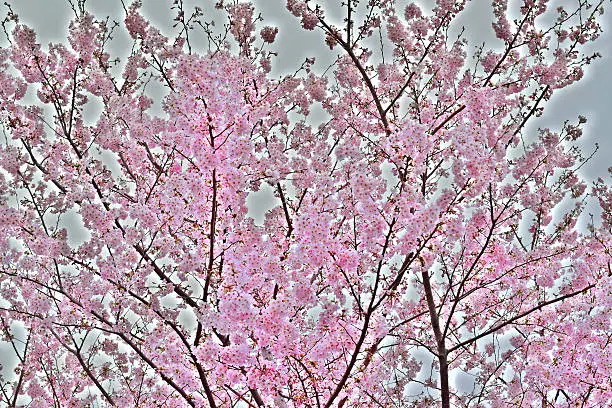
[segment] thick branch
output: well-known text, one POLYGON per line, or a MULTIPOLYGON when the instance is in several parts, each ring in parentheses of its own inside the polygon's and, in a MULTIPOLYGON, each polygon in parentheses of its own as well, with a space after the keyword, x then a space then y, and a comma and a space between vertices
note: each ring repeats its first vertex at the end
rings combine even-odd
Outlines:
POLYGON ((580 290, 571 293, 545 302, 541 302, 536 306, 506 321, 501 323, 482 333, 470 339, 464 341, 454 346, 448 350, 449 353, 471 344, 479 339, 487 336, 496 332, 520 319, 529 315, 538 310, 542 309, 543 307, 557 303, 585 292, 596 286, 592 284, 580 290))

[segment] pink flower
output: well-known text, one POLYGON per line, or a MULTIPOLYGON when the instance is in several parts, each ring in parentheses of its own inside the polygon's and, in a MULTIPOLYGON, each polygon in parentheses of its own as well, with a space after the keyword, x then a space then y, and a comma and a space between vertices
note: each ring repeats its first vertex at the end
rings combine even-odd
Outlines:
POLYGON ((419 6, 414 3, 411 3, 406 6, 404 15, 406 20, 410 20, 419 18, 422 16, 422 12, 419 6))
POLYGON ((266 26, 260 32, 260 34, 264 42, 269 43, 273 43, 278 32, 278 28, 274 27, 266 26))

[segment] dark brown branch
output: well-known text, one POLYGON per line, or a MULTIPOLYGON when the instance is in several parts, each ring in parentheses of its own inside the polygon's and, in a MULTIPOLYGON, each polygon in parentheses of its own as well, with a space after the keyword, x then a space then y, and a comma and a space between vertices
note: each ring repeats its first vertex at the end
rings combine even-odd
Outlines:
POLYGON ((317 389, 315 377, 305 364, 300 359, 293 357, 296 362, 304 369, 312 383, 312 385, 314 392, 317 408, 321 408, 320 402, 319 393, 317 389))
POLYGON ((545 302, 541 302, 536 306, 504 322, 499 324, 484 332, 470 339, 464 341, 454 346, 448 350, 449 353, 470 344, 483 337, 490 335, 522 318, 527 316, 538 310, 542 309, 543 307, 557 303, 585 292, 596 286, 592 284, 582 289, 557 298, 545 302))
POLYGON ((217 186, 216 169, 213 169, 212 174, 212 202, 210 227, 209 236, 209 256, 207 268, 207 273, 204 287, 203 300, 205 302, 207 301, 210 283, 212 277, 214 257, 214 249, 216 229, 217 213, 217 186))
POLYGON ((198 372, 199 377, 209 404, 211 408, 217 408, 216 401, 215 403, 214 396, 207 380, 206 374, 202 365, 198 360, 193 351, 186 337, 179 329, 176 324, 171 321, 167 319, 156 309, 155 312, 167 325, 171 327, 180 339, 187 349, 191 359, 196 368, 198 372))
POLYGON ((74 70, 73 77, 73 83, 71 99, 71 104, 69 116, 68 130, 67 134, 68 136, 72 135, 72 131, 74 118, 75 106, 76 99, 77 83, 77 78, 79 65, 77 63, 77 65, 74 70))
POLYGON ((439 372, 440 378, 440 386, 442 401, 442 408, 450 408, 450 392, 449 383, 448 360, 447 358, 448 352, 445 347, 445 338, 440 330, 439 317, 433 297, 433 292, 430 281, 428 271, 423 271, 422 274, 423 283, 432 327, 437 345, 437 356, 440 366, 439 372))
POLYGON ((228 385, 225 385, 225 387, 233 393, 241 400, 247 404, 250 408, 258 408, 245 398, 243 394, 241 394, 232 388, 228 385))
POLYGON ((288 210, 287 202, 281 187, 280 182, 277 182, 277 189, 279 193, 283 208, 288 228, 286 236, 288 238, 291 236, 293 229, 292 221, 288 210))
MULTIPOLYGON (((431 40, 423 52, 419 60, 415 65, 415 67, 419 67, 424 60, 428 54, 436 38, 439 31, 443 24, 444 20, 448 15, 448 13, 437 27, 433 35, 431 40)), ((391 109, 409 85, 415 73, 413 69, 408 78, 402 87, 393 99, 389 104, 384 110, 385 114, 391 109)), ((408 61, 405 62, 408 63, 408 61)))
POLYGON ((347 53, 360 73, 373 99, 385 132, 387 136, 390 135, 391 131, 388 121, 386 117, 386 112, 381 103, 375 88, 365 69, 353 51, 350 44, 345 42, 337 32, 326 23, 323 19, 319 17, 320 22, 326 30, 340 45, 347 53))
POLYGON ((104 388, 90 369, 87 364, 84 360, 81 354, 80 349, 77 344, 72 334, 68 330, 71 339, 76 349, 73 349, 64 345, 64 347, 76 357, 84 371, 111 406, 116 406, 116 404, 108 392, 104 388))
POLYGON ((542 91, 533 106, 529 113, 524 117, 521 123, 517 128, 514 133, 514 137, 515 136, 520 132, 527 122, 535 112, 536 111, 539 104, 542 100, 547 92, 549 91, 550 87, 547 85, 542 91))
POLYGON ((343 389, 346 383, 357 360, 357 358, 365 341, 368 330, 372 311, 370 310, 365 314, 364 321, 362 327, 360 336, 356 344, 350 360, 348 364, 342 377, 335 388, 324 407, 326 408, 330 408, 335 400, 343 389))
POLYGON ((386 236, 377 269, 375 285, 372 289, 371 299, 367 310, 364 316, 364 320, 359 338, 356 343, 349 362, 342 377, 326 403, 325 408, 331 407, 334 401, 343 389, 350 375, 360 353, 368 332, 370 319, 375 310, 375 305, 381 305, 380 301, 375 303, 376 294, 377 292, 384 259, 386 252, 390 243, 390 240, 396 220, 394 218, 389 225, 389 230, 386 236))
MULTIPOLYGON (((113 332, 128 344, 140 357, 144 361, 153 369, 158 373, 163 380, 181 395, 186 402, 192 407, 196 408, 195 404, 192 397, 190 396, 178 385, 169 377, 162 372, 157 365, 142 352, 126 335, 120 332, 113 332)), ((92 312, 92 314, 96 312, 92 312)))
POLYGON ((525 16, 518 27, 516 32, 511 41, 506 48, 505 52, 502 56, 498 61, 485 81, 483 87, 487 86, 492 78, 500 67, 503 62, 507 57, 512 49, 514 49, 515 42, 520 34, 522 28, 530 14, 533 9, 534 8, 530 7, 525 14, 525 16))
POLYGON ((465 109, 465 105, 462 105, 457 109, 450 115, 441 123, 431 132, 431 135, 434 135, 451 120, 452 120, 452 118, 465 109))

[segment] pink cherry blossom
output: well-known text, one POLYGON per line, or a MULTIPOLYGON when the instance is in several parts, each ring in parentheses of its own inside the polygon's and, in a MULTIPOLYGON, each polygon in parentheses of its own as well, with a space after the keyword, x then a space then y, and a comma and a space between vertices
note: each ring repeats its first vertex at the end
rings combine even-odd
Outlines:
POLYGON ((431 10, 391 0, 345 1, 333 6, 321 1, 286 0, 285 15, 329 50, 332 64, 323 66, 310 56, 278 78, 270 73, 284 50, 273 48, 279 32, 250 1, 218 1, 214 6, 225 22, 216 25, 200 7, 191 14, 182 0, 175 0, 174 32, 147 20, 140 0, 125 5, 121 27, 111 28, 105 19, 75 7, 66 43, 41 45, 35 29, 22 23, 11 10, 5 22, 11 44, 0 50, 0 118, 6 134, 0 143, 0 321, 4 340, 16 356, 0 373, 2 406, 283 407, 411 407, 606 406, 612 397, 610 338, 612 294, 612 190, 608 174, 590 184, 579 172, 587 156, 579 145, 586 117, 533 132, 529 126, 556 92, 582 79, 599 35, 603 1, 555 9, 547 0, 493 1, 491 11, 496 42, 473 53, 474 45, 454 33, 467 1, 437 0, 431 10), (109 44, 113 29, 129 33, 131 53, 117 64, 109 44), (274 203, 257 222, 251 215, 254 194, 266 193, 274 203), (197 48, 195 38, 204 38, 209 47, 197 48))

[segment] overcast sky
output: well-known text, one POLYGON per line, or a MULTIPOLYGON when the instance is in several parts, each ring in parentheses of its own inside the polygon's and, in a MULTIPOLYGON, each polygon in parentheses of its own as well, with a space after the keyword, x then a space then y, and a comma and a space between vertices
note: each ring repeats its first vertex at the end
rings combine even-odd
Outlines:
MULTIPOLYGON (((590 50, 600 52, 603 57, 587 68, 585 76, 578 84, 557 92, 545 106, 545 112, 542 117, 531 121, 526 131, 534 135, 538 127, 547 127, 559 131, 565 120, 576 121, 579 114, 588 118, 581 144, 587 157, 599 143, 599 153, 581 171, 589 182, 601 177, 606 178, 608 167, 612 166, 612 136, 609 130, 610 117, 612 110, 612 3, 607 3, 608 9, 602 18, 604 34, 590 50)), ((285 9, 286 0, 254 0, 265 22, 280 29, 274 47, 280 55, 273 64, 273 73, 282 74, 293 72, 305 58, 316 56, 320 72, 334 60, 335 56, 324 43, 321 31, 307 32, 299 28, 298 21, 285 9)), ((65 41, 68 23, 73 16, 67 0, 12 0, 13 8, 22 21, 35 28, 42 44, 65 41)), ((491 0, 472 0, 465 11, 459 16, 454 25, 456 31, 465 26, 465 36, 469 41, 468 52, 472 52, 475 46, 484 42, 489 46, 500 46, 491 27, 492 17, 491 0)), ((143 13, 168 36, 172 33, 170 23, 173 18, 169 8, 173 0, 143 0, 143 13)), ((86 6, 99 20, 109 15, 111 20, 123 22, 124 12, 120 0, 86 0, 86 6)), ((263 222, 264 213, 276 205, 271 190, 264 189, 250 196, 248 202, 250 213, 258 224, 263 222)), ((114 56, 128 56, 131 40, 125 30, 118 30, 110 49, 114 56)), ((185 0, 187 15, 196 4, 203 8, 207 18, 215 18, 214 0, 185 0)), ((573 0, 552 0, 549 6, 555 8, 560 4, 575 5, 573 0)), ((419 0, 424 10, 430 9, 435 0, 419 0)), ((339 21, 344 16, 338 9, 327 14, 339 21)), ((509 0, 510 10, 518 10, 519 0, 509 0)), ((586 211, 598 215, 598 208, 592 202, 586 211)), ((341 0, 327 0, 321 4, 340 4, 341 0)), ((589 218, 582 218, 580 224, 584 228, 589 218)), ((398 4, 405 4, 408 0, 398 0, 398 4)), ((128 6, 132 0, 123 0, 128 6)), ((203 39, 199 44, 205 46, 203 39)), ((217 24, 225 22, 217 20, 217 24)))
MULTIPOLYGON (((543 117, 532 123, 532 130, 541 127, 559 128, 565 119, 575 120, 578 114, 586 116, 588 121, 583 144, 587 151, 591 151, 596 141, 600 146, 600 152, 594 161, 585 167, 583 174, 591 180, 606 173, 606 169, 612 165, 612 137, 609 130, 609 118, 612 113, 612 22, 612 4, 607 3, 608 9, 603 17, 604 34, 593 48, 604 56, 587 68, 585 78, 578 84, 557 93, 547 105, 543 117)), ((322 42, 321 32, 305 32, 299 29, 296 20, 285 8, 285 0, 257 0, 256 3, 264 19, 272 25, 278 26, 280 31, 275 44, 279 52, 277 71, 290 70, 307 57, 316 56, 322 62, 332 61, 333 56, 322 42)), ((65 40, 68 22, 72 15, 67 0, 15 0, 10 2, 22 21, 35 27, 43 44, 65 40)), ((457 20, 458 26, 465 26, 467 38, 472 41, 469 47, 486 40, 491 44, 491 0, 472 0, 466 12, 457 20)), ((144 0, 144 12, 158 26, 170 26, 169 6, 173 0, 144 0)), ((123 21, 123 10, 120 0, 87 0, 86 5, 99 18, 109 15, 119 21, 123 21)), ((215 0, 187 0, 185 4, 198 5, 206 9, 214 5, 215 0)), ((119 52, 123 43, 128 40, 127 34, 117 35, 113 50, 119 52)), ((433 0, 421 0, 425 8, 433 0)), ((551 7, 556 7, 561 1, 551 1, 551 7)), ((510 7, 517 4, 517 0, 509 0, 510 7)), ((124 0, 127 5, 131 0, 124 0)))

